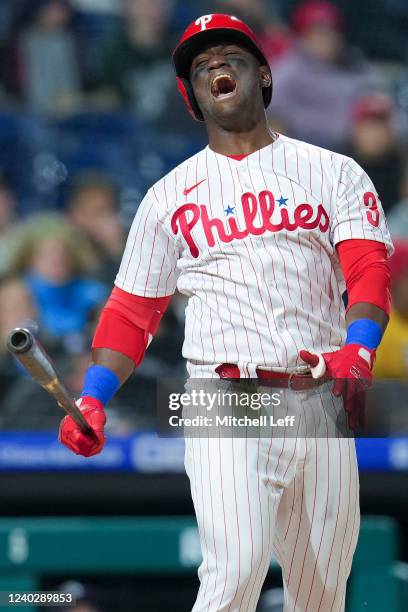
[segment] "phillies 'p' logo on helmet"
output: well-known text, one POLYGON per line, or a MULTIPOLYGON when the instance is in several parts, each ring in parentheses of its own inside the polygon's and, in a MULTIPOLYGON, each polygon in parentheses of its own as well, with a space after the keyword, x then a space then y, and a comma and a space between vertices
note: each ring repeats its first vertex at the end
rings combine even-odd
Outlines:
MULTIPOLYGON (((173 62, 177 78, 178 89, 182 95, 191 114, 197 121, 204 121, 203 116, 194 96, 189 77, 190 66, 193 58, 203 42, 219 41, 225 35, 225 41, 243 45, 255 55, 262 65, 270 65, 254 32, 246 23, 232 15, 214 13, 201 16, 187 27, 173 53, 173 62)), ((272 83, 262 88, 265 109, 269 105, 272 95, 272 83)))
POLYGON ((196 26, 197 25, 201 25, 201 31, 206 29, 206 24, 210 22, 212 19, 212 14, 208 14, 210 15, 205 15, 200 17, 194 22, 196 26))

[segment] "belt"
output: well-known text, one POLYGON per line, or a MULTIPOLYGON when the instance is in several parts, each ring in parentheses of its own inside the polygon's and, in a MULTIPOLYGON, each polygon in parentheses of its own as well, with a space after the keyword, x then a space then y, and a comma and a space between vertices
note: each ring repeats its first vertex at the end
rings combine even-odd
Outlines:
MULTIPOLYGON (((270 371, 257 368, 256 370, 257 378, 263 386, 267 386, 281 388, 287 388, 295 391, 311 389, 319 386, 330 379, 327 375, 318 379, 314 379, 310 373, 300 374, 302 373, 286 373, 270 371)), ((215 370, 221 379, 240 379, 240 371, 237 365, 225 363, 219 365, 215 370)))

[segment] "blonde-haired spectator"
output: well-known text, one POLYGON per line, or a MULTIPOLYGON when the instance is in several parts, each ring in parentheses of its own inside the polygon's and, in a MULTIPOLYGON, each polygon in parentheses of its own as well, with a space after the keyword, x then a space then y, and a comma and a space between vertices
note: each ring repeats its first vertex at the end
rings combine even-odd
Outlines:
POLYGON ((84 332, 88 324, 107 296, 108 290, 103 284, 92 279, 92 272, 97 262, 93 249, 85 237, 74 228, 64 217, 57 215, 43 215, 32 218, 9 237, 6 271, 12 274, 21 275, 25 280, 33 296, 39 315, 39 323, 47 332, 57 337, 63 337, 84 332))

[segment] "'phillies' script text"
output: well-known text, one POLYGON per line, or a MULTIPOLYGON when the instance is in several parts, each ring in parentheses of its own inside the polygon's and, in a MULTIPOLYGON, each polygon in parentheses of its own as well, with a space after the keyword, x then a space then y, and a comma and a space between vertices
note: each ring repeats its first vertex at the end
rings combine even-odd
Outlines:
POLYGON ((263 190, 257 196, 250 192, 243 193, 241 199, 244 221, 244 228, 239 228, 237 221, 234 216, 228 217, 225 221, 219 218, 210 218, 206 206, 193 203, 187 203, 179 207, 171 217, 171 228, 174 234, 178 234, 180 230, 189 248, 191 255, 196 259, 199 255, 199 248, 192 234, 193 229, 200 221, 202 226, 208 246, 212 248, 215 244, 214 231, 219 240, 225 243, 246 238, 248 235, 259 236, 267 232, 294 231, 298 229, 311 230, 319 228, 321 232, 326 232, 329 227, 329 216, 321 203, 314 209, 312 205, 306 202, 296 206, 290 216, 289 211, 285 208, 278 208, 279 218, 278 222, 272 222, 272 217, 276 208, 274 194, 268 190, 263 190), (255 221, 260 211, 261 224, 255 221))

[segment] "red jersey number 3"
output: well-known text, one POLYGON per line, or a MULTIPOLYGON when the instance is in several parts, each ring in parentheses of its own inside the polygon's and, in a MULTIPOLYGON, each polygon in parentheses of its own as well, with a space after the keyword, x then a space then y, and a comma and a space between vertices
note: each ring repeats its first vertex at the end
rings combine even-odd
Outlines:
POLYGON ((376 195, 372 192, 365 192, 363 198, 364 205, 369 209, 366 212, 368 222, 375 227, 379 227, 380 216, 380 212, 378 208, 376 195))

